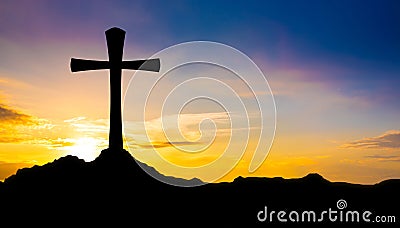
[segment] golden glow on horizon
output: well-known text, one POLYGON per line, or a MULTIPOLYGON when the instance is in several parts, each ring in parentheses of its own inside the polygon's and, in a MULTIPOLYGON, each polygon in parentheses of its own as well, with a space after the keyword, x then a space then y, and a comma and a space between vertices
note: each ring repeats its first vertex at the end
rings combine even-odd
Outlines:
MULTIPOLYGON (((398 167, 397 162, 390 162, 393 158, 388 151, 385 155, 378 156, 378 160, 371 157, 366 157, 360 153, 357 149, 346 150, 340 149, 340 145, 333 143, 316 143, 314 147, 309 147, 311 141, 322 138, 310 135, 309 136, 289 137, 278 137, 267 159, 261 167, 254 174, 249 174, 247 170, 251 156, 250 152, 246 152, 241 162, 229 173, 218 181, 231 181, 238 176, 264 176, 269 177, 280 176, 286 178, 293 178, 305 176, 307 173, 315 172, 319 173, 331 181, 345 181, 359 183, 366 183, 373 184, 387 178, 393 178, 398 176, 398 167), (323 155, 320 151, 324 151, 323 155)), ((104 145, 107 140, 106 138, 84 137, 64 139, 70 143, 64 143, 65 146, 49 147, 48 143, 41 144, 21 143, 1 143, 0 164, 0 178, 3 179, 14 173, 17 168, 29 167, 35 164, 41 165, 63 156, 69 155, 73 155, 85 160, 90 161, 97 157, 102 149, 98 145, 104 145), (13 151, 14 153, 8 155, 5 151, 13 151)), ((168 159, 177 164, 188 164, 189 161, 175 152, 167 152, 172 149, 170 146, 158 148, 168 159)), ((199 156, 193 165, 210 162, 216 157, 211 154, 208 156, 199 156)), ((148 148, 142 149, 140 153, 146 153, 148 148)), ((149 164, 154 165, 157 169, 157 164, 149 164)), ((374 154, 373 150, 369 154, 374 154)), ((174 174, 171 170, 171 173, 164 174, 174 174)), ((134 156, 137 158, 141 156, 134 156)))
MULTIPOLYGON (((388 178, 400 178, 400 172, 399 161, 400 155, 397 142, 398 131, 377 131, 353 130, 348 132, 344 129, 323 130, 327 125, 319 126, 327 120, 336 121, 334 117, 324 117, 323 121, 317 121, 322 117, 310 118, 310 112, 320 116, 321 107, 326 107, 329 102, 346 109, 343 115, 351 116, 346 107, 354 107, 358 102, 351 100, 347 100, 342 96, 336 96, 315 84, 314 87, 290 93, 291 89, 286 93, 278 94, 294 100, 299 99, 300 93, 312 98, 313 89, 319 94, 326 94, 310 101, 301 103, 304 99, 298 103, 307 108, 306 112, 295 115, 290 115, 293 110, 278 103, 278 125, 277 134, 271 151, 266 161, 255 173, 249 174, 247 169, 252 155, 247 152, 240 163, 220 181, 231 181, 238 176, 281 176, 285 178, 301 177, 311 172, 317 172, 332 181, 346 181, 358 183, 375 183, 388 178), (388 144, 391 139, 394 143, 388 144)), ((5 178, 16 172, 16 168, 29 167, 36 164, 41 165, 68 154, 77 156, 88 161, 93 160, 108 143, 107 97, 103 93, 108 90, 106 80, 97 93, 98 85, 94 86, 96 91, 87 96, 82 91, 69 95, 68 98, 53 96, 48 103, 41 103, 37 108, 33 105, 25 105, 32 100, 23 100, 38 93, 38 100, 42 100, 45 93, 37 92, 28 86, 19 93, 14 87, 10 89, 4 79, 0 84, 1 94, 0 107, 3 108, 0 119, 0 180, 5 178), (19 102, 10 102, 8 95, 13 91, 22 97, 16 97, 19 102), (101 107, 90 104, 94 98, 101 107), (71 100, 80 105, 72 105, 71 100), (62 99, 62 103, 54 101, 62 99)), ((140 150, 137 157, 140 161, 140 153, 146 153, 150 146, 156 147, 169 159, 177 164, 187 164, 191 160, 181 156, 177 151, 171 152, 173 142, 169 143, 158 127, 159 123, 157 119, 149 120, 146 124, 153 129, 150 142, 137 133, 132 135, 140 150)), ((201 113, 195 114, 184 114, 181 119, 181 133, 191 140, 199 139, 198 122, 203 118, 201 113)), ((196 155, 198 160, 191 165, 207 163, 219 154, 208 151, 207 156, 196 155)), ((213 148, 217 149, 222 148, 225 142, 221 137, 213 148)), ((79 85, 80 88, 87 87, 93 78, 87 80, 83 76, 78 85, 84 79, 88 84, 79 85)), ((213 117, 222 121, 224 116, 214 112, 213 117)), ((202 145, 186 145, 177 143, 183 147, 197 147, 202 145)), ((228 132, 229 129, 221 129, 220 133, 228 132)), ((295 82, 291 81, 290 87, 294 87, 295 82)), ((69 89, 74 91, 71 85, 67 85, 69 89)), ((137 123, 131 122, 133 129, 137 123)), ((49 94, 56 94, 52 89, 49 94)), ((250 143, 249 149, 255 146, 250 143)), ((75 78, 72 85, 76 85, 75 78)), ((19 84, 14 81, 13 86, 19 84)), ((285 83, 280 84, 284 88, 285 83)))

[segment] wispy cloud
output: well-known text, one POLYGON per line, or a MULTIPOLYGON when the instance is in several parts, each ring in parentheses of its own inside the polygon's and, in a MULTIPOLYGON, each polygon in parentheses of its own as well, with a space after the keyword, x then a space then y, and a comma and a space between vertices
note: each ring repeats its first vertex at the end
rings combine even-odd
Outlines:
POLYGON ((388 162, 400 162, 400 156, 398 155, 367 155, 369 156, 365 156, 366 158, 375 159, 379 161, 388 162))
POLYGON ((39 118, 22 112, 8 106, 0 104, 0 143, 19 143, 40 145, 48 148, 57 150, 74 147, 78 144, 84 144, 85 142, 78 141, 83 138, 89 138, 97 142, 99 147, 104 147, 105 135, 108 131, 108 120, 103 119, 93 120, 88 119, 85 117, 77 117, 63 121, 66 124, 51 124, 48 120, 39 118))
POLYGON ((173 142, 165 141, 161 142, 159 141, 155 141, 157 142, 153 142, 146 144, 134 144, 141 148, 147 149, 152 148, 164 148, 169 147, 184 146, 188 146, 192 145, 203 144, 199 142, 191 142, 187 141, 179 142, 173 142))
POLYGON ((29 125, 37 123, 34 121, 32 116, 19 112, 13 109, 2 104, 0 104, 0 122, 3 124, 7 123, 8 124, 18 124, 29 125))
POLYGON ((347 148, 368 149, 396 149, 400 148, 400 131, 396 130, 390 130, 392 131, 388 131, 383 134, 379 136, 375 137, 366 138, 347 143, 342 145, 341 148, 347 148))
POLYGON ((43 131, 51 129, 55 126, 48 121, 19 111, 15 109, 2 104, 0 104, 0 141, 2 143, 12 143, 29 142, 33 140, 37 137, 42 135, 43 131))
POLYGON ((85 117, 76 117, 69 119, 63 121, 68 124, 72 127, 73 127, 75 131, 79 132, 84 133, 87 135, 93 135, 97 136, 100 134, 104 134, 108 133, 108 129, 109 121, 108 119, 100 119, 92 120, 88 119, 85 117))
POLYGON ((128 138, 132 138, 141 145, 142 143, 146 144, 153 142, 175 142, 174 145, 183 144, 180 142, 208 141, 208 139, 213 138, 217 132, 222 133, 230 129, 229 115, 225 112, 217 112, 215 113, 210 113, 184 114, 164 116, 161 118, 157 118, 146 121, 142 124, 138 122, 130 121, 124 122, 125 129, 125 133, 128 138))
POLYGON ((49 139, 44 142, 50 146, 48 147, 55 148, 61 148, 75 145, 76 144, 69 139, 67 138, 58 138, 56 139, 49 139))

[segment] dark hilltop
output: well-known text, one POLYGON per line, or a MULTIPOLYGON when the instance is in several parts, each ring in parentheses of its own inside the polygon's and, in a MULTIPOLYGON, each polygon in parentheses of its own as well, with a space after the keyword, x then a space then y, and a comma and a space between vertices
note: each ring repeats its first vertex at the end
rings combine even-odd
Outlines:
MULTIPOLYGON (((399 220, 400 190, 400 180, 394 179, 381 182, 374 185, 363 185, 328 181, 318 174, 310 174, 302 178, 293 179, 254 177, 248 178, 238 177, 233 182, 208 184, 197 187, 177 187, 162 183, 151 177, 139 167, 138 162, 126 151, 105 149, 93 162, 86 162, 74 156, 65 156, 45 165, 21 169, 0 184, 1 218, 21 218, 14 221, 18 224, 29 221, 51 225, 55 221, 93 225, 111 221, 116 224, 125 224, 125 227, 136 226, 151 226, 156 224, 188 226, 205 224, 213 227, 217 225, 243 225, 247 227, 277 225, 297 225, 303 222, 279 222, 275 214, 271 222, 269 216, 263 223, 256 216, 267 207, 268 216, 271 210, 277 211, 315 211, 318 219, 320 212, 329 209, 338 211, 337 204, 339 200, 345 200, 346 206, 343 210, 371 211, 375 215, 395 216, 399 220)), ((305 225, 328 223, 330 225, 356 225, 365 223, 350 223, 341 221, 329 222, 327 217, 321 222, 309 222, 305 225)), ((198 184, 202 182, 197 179, 187 180, 171 177, 166 177, 177 183, 188 182, 198 184)), ((163 175, 149 167, 155 175, 163 175)), ((383 225, 398 225, 399 221, 397 222, 383 225)), ((265 213, 260 213, 261 219, 265 213)))

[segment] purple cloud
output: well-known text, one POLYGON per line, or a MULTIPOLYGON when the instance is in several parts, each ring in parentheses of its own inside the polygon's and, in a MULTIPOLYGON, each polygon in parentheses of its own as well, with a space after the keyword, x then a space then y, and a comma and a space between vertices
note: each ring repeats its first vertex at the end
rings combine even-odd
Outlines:
POLYGON ((381 135, 376 137, 366 138, 347 143, 341 146, 343 148, 350 148, 371 149, 395 149, 400 148, 400 131, 394 130, 390 130, 392 131, 388 131, 381 135))

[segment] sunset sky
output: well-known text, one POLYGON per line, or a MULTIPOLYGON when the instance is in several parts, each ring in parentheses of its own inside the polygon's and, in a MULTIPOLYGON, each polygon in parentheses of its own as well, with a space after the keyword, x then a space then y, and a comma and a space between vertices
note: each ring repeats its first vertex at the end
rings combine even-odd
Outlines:
MULTIPOLYGON (((40 165, 69 154, 91 161, 108 145, 109 87, 108 70, 71 74, 69 67, 70 57, 108 60, 104 31, 115 26, 126 30, 124 60, 147 58, 170 46, 189 41, 212 41, 228 45, 242 52, 254 61, 264 74, 273 93, 276 105, 276 133, 272 147, 266 160, 253 174, 248 171, 251 155, 250 150, 232 171, 218 181, 232 181, 236 176, 299 177, 315 171, 331 181, 347 181, 355 183, 375 183, 390 178, 400 178, 400 3, 396 1, 305 1, 261 1, 107 1, 7 1, 0 2, 0 181, 16 172, 18 168, 40 165)), ((151 111, 144 124, 150 128, 150 142, 142 135, 146 132, 135 132, 138 122, 124 122, 135 133, 130 135, 136 151, 130 151, 137 159, 145 161, 146 151, 155 148, 176 164, 185 166, 200 165, 218 157, 228 140, 224 135, 228 130, 233 134, 243 126, 229 127, 225 111, 202 100, 182 114, 179 125, 186 141, 165 138, 158 127, 161 116, 154 112, 156 105, 148 107, 151 111), (205 124, 202 134, 206 137, 209 129, 208 122, 201 122, 206 118, 213 119, 219 128, 212 146, 204 154, 198 153, 196 158, 187 159, 176 151, 172 151, 178 145, 187 148, 199 146, 194 143, 201 135, 198 127, 200 122, 205 124)), ((123 92, 127 91, 129 81, 133 75, 133 71, 123 71, 123 92)), ((191 174, 178 174, 171 170, 163 170, 165 174, 192 178, 191 174)), ((171 88, 164 85, 158 89, 159 94, 169 93, 171 88)), ((157 163, 149 160, 149 164, 161 170, 157 163)), ((254 140, 250 137, 249 150, 254 147, 254 140)), ((210 85, 209 91, 219 92, 210 85)))

